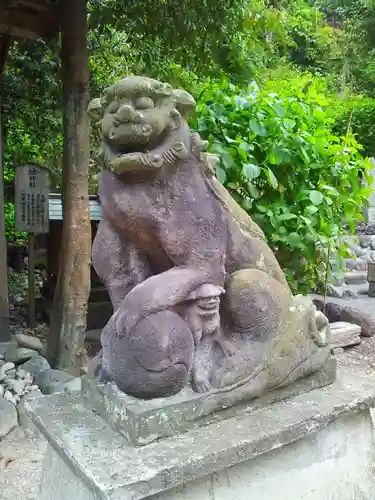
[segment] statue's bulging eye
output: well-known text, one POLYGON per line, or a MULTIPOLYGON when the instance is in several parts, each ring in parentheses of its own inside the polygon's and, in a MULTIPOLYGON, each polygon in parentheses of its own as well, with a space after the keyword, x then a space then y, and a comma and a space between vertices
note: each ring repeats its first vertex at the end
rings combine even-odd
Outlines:
POLYGON ((147 97, 141 97, 137 99, 136 99, 134 103, 134 107, 137 109, 148 109, 156 107, 154 102, 151 98, 147 97))

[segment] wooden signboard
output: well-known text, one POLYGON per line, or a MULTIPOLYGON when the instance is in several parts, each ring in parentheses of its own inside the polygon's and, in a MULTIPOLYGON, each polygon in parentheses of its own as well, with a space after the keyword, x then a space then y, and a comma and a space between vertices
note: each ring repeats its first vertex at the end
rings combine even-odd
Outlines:
POLYGON ((15 228, 17 232, 24 232, 36 234, 49 232, 49 207, 48 203, 49 195, 49 174, 48 170, 38 165, 30 163, 16 167, 15 184, 15 228))
POLYGON ((35 306, 35 234, 49 233, 49 174, 48 170, 36 164, 31 163, 16 167, 15 184, 15 228, 17 232, 28 232, 28 259, 29 325, 32 329, 36 325, 35 306))

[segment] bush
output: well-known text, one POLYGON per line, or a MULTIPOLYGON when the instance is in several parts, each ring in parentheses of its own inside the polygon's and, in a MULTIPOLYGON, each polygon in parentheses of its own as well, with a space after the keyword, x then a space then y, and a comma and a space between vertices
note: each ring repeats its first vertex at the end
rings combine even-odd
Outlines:
POLYGON ((318 101, 326 102, 325 97, 314 90, 310 93, 307 89, 291 91, 290 82, 286 80, 284 88, 280 85, 277 91, 270 92, 267 87, 260 89, 254 84, 244 92, 226 82, 213 85, 202 94, 197 107, 197 116, 191 124, 210 144, 210 151, 220 154, 220 162, 217 168, 217 176, 237 201, 263 229, 294 291, 306 292, 314 288, 321 281, 330 258, 328 252, 335 251, 338 239, 343 232, 344 219, 353 227, 360 218, 362 205, 368 197, 369 189, 358 182, 360 174, 369 181, 370 162, 360 155, 361 147, 350 132, 344 137, 335 135, 331 130, 332 120, 318 101))

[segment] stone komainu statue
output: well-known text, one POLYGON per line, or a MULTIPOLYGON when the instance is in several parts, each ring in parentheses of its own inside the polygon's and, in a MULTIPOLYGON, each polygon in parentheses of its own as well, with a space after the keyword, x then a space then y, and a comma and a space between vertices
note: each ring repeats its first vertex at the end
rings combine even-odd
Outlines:
POLYGON ((131 76, 119 81, 105 90, 102 97, 91 102, 89 112, 100 128, 102 141, 98 158, 102 165, 99 192, 103 216, 93 246, 93 265, 108 290, 115 312, 102 333, 102 350, 97 359, 97 373, 104 380, 113 380, 125 393, 142 398, 169 396, 190 385, 195 391, 222 394, 241 388, 249 399, 321 369, 329 356, 328 322, 307 297, 293 297, 278 263, 269 247, 261 230, 235 202, 214 175, 215 156, 205 152, 206 144, 197 134, 190 131, 185 118, 196 109, 192 95, 150 78, 131 76))

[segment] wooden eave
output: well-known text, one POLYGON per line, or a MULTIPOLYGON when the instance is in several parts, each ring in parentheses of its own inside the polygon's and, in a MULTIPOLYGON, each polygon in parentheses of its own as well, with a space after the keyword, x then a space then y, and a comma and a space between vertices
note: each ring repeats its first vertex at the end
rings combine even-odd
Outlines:
POLYGON ((59 30, 58 0, 0 0, 0 35, 7 35, 13 38, 35 39, 42 38, 51 38, 57 35, 59 30))

